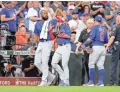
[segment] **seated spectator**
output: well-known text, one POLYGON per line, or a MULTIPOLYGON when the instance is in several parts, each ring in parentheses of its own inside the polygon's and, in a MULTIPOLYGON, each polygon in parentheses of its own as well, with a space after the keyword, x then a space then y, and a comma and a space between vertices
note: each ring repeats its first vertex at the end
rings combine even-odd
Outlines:
POLYGON ((87 28, 85 23, 81 20, 79 20, 78 15, 78 10, 76 8, 74 11, 73 9, 72 16, 72 21, 71 19, 68 23, 71 29, 71 32, 75 31, 76 33, 76 38, 75 43, 77 43, 80 35, 83 30, 87 28))
POLYGON ((27 31, 27 30, 24 25, 24 21, 22 18, 19 22, 18 30, 15 35, 16 39, 16 45, 15 45, 11 48, 14 50, 27 50, 29 47, 29 40, 30 36, 28 32, 27 31))
POLYGON ((26 78, 27 77, 39 77, 39 73, 37 68, 35 67, 34 62, 34 58, 29 57, 25 59, 22 61, 22 70, 24 73, 26 78))

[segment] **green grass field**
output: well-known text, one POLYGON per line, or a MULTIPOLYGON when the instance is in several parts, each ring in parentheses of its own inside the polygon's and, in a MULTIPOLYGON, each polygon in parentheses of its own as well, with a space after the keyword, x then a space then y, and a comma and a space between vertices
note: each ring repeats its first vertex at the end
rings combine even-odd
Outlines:
POLYGON ((115 87, 115 86, 109 87, 105 86, 107 87, 85 87, 79 86, 65 87, 52 86, 46 87, 31 86, 0 86, 0 92, 120 92, 120 86, 115 87))

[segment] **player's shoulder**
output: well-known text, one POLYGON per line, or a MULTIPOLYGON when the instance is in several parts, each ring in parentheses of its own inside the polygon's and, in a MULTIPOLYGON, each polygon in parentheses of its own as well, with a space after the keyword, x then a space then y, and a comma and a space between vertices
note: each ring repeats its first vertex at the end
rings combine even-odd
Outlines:
POLYGON ((100 26, 96 25, 92 27, 92 30, 95 30, 100 26))
POLYGON ((44 22, 42 21, 37 21, 36 24, 36 26, 40 26, 44 24, 44 22))

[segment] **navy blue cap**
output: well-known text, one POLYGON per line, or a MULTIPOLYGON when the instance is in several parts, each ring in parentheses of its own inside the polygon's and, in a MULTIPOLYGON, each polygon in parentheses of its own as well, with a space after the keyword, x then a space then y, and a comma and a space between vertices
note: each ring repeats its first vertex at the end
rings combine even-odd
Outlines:
POLYGON ((3 4, 7 4, 11 2, 10 1, 2 1, 3 4))
POLYGON ((72 12, 72 14, 79 14, 78 10, 76 9, 75 8, 72 12))
POLYGON ((81 16, 85 16, 89 14, 85 12, 84 13, 83 12, 81 16))
POLYGON ((95 19, 95 21, 100 22, 104 21, 102 20, 104 19, 100 16, 96 16, 95 19))

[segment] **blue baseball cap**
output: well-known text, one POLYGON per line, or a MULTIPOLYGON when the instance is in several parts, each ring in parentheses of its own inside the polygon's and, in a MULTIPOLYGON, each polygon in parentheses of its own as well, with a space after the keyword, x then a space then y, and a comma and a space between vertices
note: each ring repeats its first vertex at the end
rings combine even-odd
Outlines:
POLYGON ((100 16, 96 16, 95 19, 95 21, 100 22, 104 21, 102 20, 104 19, 100 16))
POLYGON ((4 4, 12 3, 10 1, 2 1, 3 5, 4 4))
POLYGON ((81 16, 87 16, 89 14, 85 12, 84 13, 83 12, 81 16))
POLYGON ((72 14, 79 14, 78 10, 76 9, 75 8, 72 12, 72 14))

